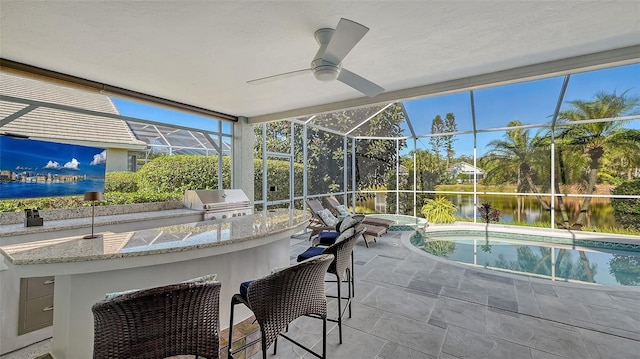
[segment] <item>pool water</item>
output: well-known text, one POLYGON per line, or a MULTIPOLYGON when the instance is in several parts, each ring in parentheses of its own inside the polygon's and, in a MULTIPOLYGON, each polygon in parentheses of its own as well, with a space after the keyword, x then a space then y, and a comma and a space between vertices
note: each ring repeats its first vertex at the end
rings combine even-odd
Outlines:
POLYGON ((633 251, 604 248, 579 247, 567 244, 537 242, 530 240, 512 239, 482 235, 443 235, 431 234, 427 238, 420 230, 410 239, 413 245, 433 255, 466 264, 515 274, 560 281, 613 285, 640 286, 640 251, 633 251))

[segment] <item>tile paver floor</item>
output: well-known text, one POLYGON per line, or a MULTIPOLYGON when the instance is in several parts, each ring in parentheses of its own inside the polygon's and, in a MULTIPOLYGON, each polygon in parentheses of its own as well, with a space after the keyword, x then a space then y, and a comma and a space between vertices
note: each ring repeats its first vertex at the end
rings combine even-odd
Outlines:
MULTIPOLYGON (((361 240, 355 247, 356 296, 353 303, 353 316, 344 320, 343 328, 344 342, 338 345, 337 324, 329 323, 328 358, 369 359, 377 358, 422 359, 482 358, 535 359, 547 358, 640 359, 640 287, 592 286, 548 281, 505 275, 492 271, 459 265, 421 253, 407 246, 411 232, 390 232, 367 249, 361 240)), ((321 322, 308 318, 299 318, 288 333, 320 351, 321 322)), ((268 356, 281 359, 313 357, 284 340, 280 340, 276 357, 270 351, 268 356)), ((311 244, 305 238, 291 239, 291 262, 311 244)), ((333 298, 329 303, 330 315, 335 315, 337 305, 333 298)), ((327 292, 335 292, 335 284, 327 283, 327 292)), ((262 357, 260 352, 251 359, 262 357)))
MULTIPOLYGON (((407 246, 411 232, 390 232, 369 248, 360 240, 354 248, 356 283, 352 318, 345 318, 343 326, 343 344, 338 344, 338 331, 335 323, 328 323, 328 358, 369 359, 379 358, 422 359, 484 358, 533 359, 571 358, 582 359, 640 359, 640 287, 607 287, 562 283, 498 274, 492 271, 462 266, 429 256, 407 246)), ((299 318, 290 326, 289 335, 320 352, 321 322, 311 318, 299 318)), ((283 359, 313 357, 281 338, 278 342, 278 353, 274 357, 270 349, 268 357, 283 359)), ((291 238, 291 262, 311 244, 306 237, 291 238)), ((329 303, 330 316, 335 316, 337 304, 333 298, 329 303)), ((1 359, 33 358, 11 354, 1 359)), ((335 293, 335 284, 328 282, 326 291, 335 293)), ((262 357, 260 352, 251 358, 262 357)))

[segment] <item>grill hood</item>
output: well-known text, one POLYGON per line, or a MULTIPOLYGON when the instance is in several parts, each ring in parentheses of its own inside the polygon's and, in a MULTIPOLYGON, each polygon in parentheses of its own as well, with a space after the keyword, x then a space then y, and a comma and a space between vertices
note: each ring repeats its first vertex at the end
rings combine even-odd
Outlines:
POLYGON ((183 202, 186 208, 205 211, 205 220, 212 219, 216 219, 233 217, 245 215, 253 213, 253 208, 246 194, 240 189, 227 189, 223 190, 186 190, 183 202))

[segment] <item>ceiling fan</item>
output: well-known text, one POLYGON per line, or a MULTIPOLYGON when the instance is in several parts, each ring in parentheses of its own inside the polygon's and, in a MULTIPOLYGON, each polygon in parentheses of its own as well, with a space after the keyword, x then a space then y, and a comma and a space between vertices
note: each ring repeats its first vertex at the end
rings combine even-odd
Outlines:
POLYGON ((247 81, 250 84, 258 84, 309 73, 312 72, 316 78, 321 81, 327 81, 338 80, 370 97, 374 97, 383 92, 383 88, 368 80, 342 67, 342 61, 346 56, 364 36, 369 30, 369 28, 348 19, 341 18, 335 29, 327 28, 322 28, 316 31, 314 35, 320 47, 313 59, 309 68, 247 81))

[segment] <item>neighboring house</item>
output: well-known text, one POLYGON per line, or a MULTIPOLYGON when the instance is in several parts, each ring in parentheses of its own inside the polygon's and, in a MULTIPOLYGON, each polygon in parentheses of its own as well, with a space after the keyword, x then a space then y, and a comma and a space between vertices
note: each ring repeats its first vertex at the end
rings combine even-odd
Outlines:
POLYGON ((106 114, 120 115, 109 97, 100 93, 86 91, 19 76, 12 73, 0 72, 0 134, 7 133, 27 136, 32 139, 97 147, 106 149, 107 158, 106 171, 124 171, 135 168, 135 154, 145 151, 147 144, 136 138, 126 122, 120 119, 96 115, 87 112, 93 111, 106 114), (63 107, 72 107, 83 111, 78 112, 64 111, 63 107))
POLYGON ((400 164, 398 168, 398 174, 401 176, 405 176, 409 174, 408 170, 406 166, 400 164))
POLYGON ((476 181, 480 181, 484 177, 484 172, 483 170, 468 163, 464 162, 459 162, 448 168, 448 170, 452 175, 452 177, 460 182, 473 182, 474 178, 474 173, 476 176, 476 181))

